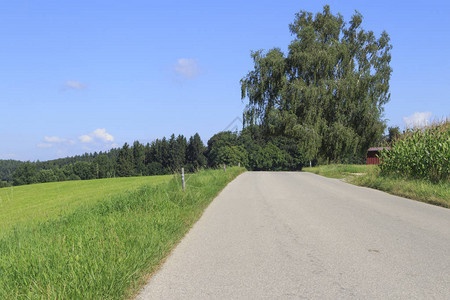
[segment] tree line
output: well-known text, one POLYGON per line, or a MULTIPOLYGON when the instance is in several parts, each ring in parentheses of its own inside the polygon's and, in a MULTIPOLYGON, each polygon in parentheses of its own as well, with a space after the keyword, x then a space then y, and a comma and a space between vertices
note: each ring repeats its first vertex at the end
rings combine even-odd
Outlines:
POLYGON ((265 135, 261 127, 255 125, 244 128, 241 132, 226 131, 215 134, 205 145, 198 133, 188 139, 182 135, 173 134, 168 138, 157 139, 151 143, 143 144, 136 140, 131 146, 127 142, 120 148, 115 148, 105 152, 86 153, 82 155, 41 162, 18 162, 13 173, 5 180, 16 185, 72 180, 83 180, 118 177, 143 176, 171 174, 180 171, 182 167, 188 172, 194 172, 199 169, 220 167, 224 164, 229 165, 240 165, 250 170, 301 170, 304 163, 303 156, 297 144, 288 138, 265 135))

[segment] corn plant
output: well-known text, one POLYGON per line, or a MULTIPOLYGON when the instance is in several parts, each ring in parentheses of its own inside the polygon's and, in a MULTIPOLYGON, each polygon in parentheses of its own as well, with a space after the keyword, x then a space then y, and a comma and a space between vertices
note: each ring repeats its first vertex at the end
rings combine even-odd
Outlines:
POLYGON ((401 176, 413 178, 426 179, 433 182, 446 181, 450 181, 450 121, 448 120, 423 128, 415 128, 406 130, 401 136, 394 140, 389 150, 383 150, 380 154, 380 162, 381 174, 395 174, 401 176))

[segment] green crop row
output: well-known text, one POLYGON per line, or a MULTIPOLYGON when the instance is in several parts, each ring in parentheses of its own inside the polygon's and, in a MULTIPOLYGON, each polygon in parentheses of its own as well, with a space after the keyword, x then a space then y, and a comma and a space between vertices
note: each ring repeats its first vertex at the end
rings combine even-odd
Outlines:
POLYGON ((448 181, 450 177, 450 123, 449 120, 423 128, 408 129, 404 133, 394 140, 389 150, 386 149, 380 152, 380 166, 382 175, 391 174, 412 178, 423 179, 429 180, 433 182, 448 181))

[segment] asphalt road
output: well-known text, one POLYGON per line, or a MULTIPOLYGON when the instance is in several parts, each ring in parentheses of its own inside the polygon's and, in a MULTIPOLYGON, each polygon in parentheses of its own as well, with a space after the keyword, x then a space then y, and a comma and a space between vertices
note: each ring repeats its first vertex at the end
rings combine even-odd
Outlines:
POLYGON ((309 173, 271 172, 246 172, 228 185, 206 210, 204 214, 138 296, 138 299, 255 299, 263 298, 350 299, 354 298, 401 299, 450 299, 450 210, 390 195, 379 191, 355 186, 309 173))

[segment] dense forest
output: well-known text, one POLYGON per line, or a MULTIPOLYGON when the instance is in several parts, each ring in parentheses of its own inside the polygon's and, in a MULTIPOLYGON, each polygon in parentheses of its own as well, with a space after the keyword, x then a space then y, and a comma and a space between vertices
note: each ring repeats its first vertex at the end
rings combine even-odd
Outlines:
POLYGON ((114 148, 107 152, 86 153, 82 155, 47 161, 25 162, 6 160, 0 161, 0 166, 2 185, 6 186, 12 183, 16 185, 71 180, 81 180, 118 177, 160 175, 179 172, 183 166, 187 172, 194 172, 199 169, 220 167, 224 164, 229 165, 240 165, 252 170, 301 170, 304 160, 298 145, 288 138, 265 135, 261 127, 256 125, 246 127, 240 132, 227 131, 216 134, 205 145, 197 133, 188 139, 182 135, 172 134, 170 138, 157 139, 151 143, 143 144, 136 140, 132 145, 125 143, 122 148, 114 148))
POLYGON ((8 160, 0 160, 0 188, 7 185, 7 182, 12 182, 13 174, 13 172, 24 162, 16 160, 10 160, 12 159, 8 160))

